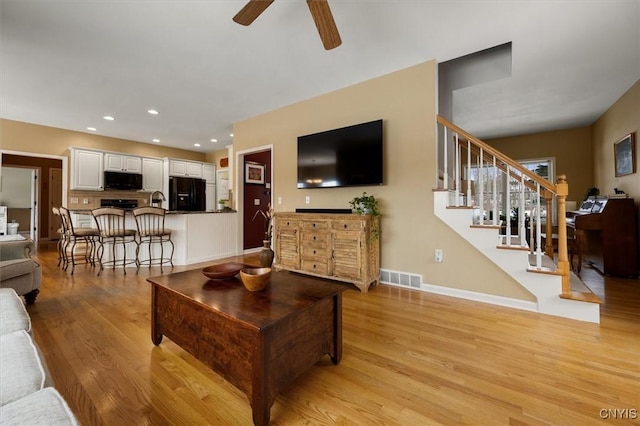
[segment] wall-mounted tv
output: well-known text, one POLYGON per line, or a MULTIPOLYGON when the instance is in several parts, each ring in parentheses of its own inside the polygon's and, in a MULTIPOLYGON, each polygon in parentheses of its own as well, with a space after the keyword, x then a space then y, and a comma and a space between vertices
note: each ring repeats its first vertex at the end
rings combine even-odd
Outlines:
POLYGON ((298 137, 298 155, 297 159, 298 175, 297 188, 316 188, 379 185, 383 184, 383 119, 308 135, 298 137))

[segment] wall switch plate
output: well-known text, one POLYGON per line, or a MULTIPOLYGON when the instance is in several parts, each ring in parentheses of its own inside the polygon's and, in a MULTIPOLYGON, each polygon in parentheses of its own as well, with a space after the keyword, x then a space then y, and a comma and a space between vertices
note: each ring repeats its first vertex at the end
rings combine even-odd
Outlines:
POLYGON ((305 200, 306 204, 310 204, 310 196, 306 196, 305 200))
POLYGON ((441 263, 443 260, 443 250, 441 249, 435 249, 435 262, 437 263, 441 263))
POLYGON ((89 205, 89 199, 87 198, 83 198, 83 204, 87 205, 88 203, 89 205))
POLYGON ((254 199, 254 204, 255 206, 259 206, 260 204, 260 199, 254 199))
POLYGON ((70 203, 73 204, 78 204, 78 198, 73 197, 70 199, 70 203))

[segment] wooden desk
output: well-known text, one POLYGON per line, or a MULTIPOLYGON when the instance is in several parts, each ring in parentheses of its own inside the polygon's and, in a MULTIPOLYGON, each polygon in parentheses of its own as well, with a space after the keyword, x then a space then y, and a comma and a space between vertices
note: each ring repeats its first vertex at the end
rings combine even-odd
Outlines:
POLYGON ((271 407, 277 393, 327 354, 335 365, 340 362, 342 354, 342 292, 348 287, 331 281, 285 272, 273 272, 270 283, 264 291, 248 292, 238 278, 222 281, 209 281, 199 269, 149 278, 152 288, 151 339, 158 346, 165 335, 215 371, 248 396, 252 408, 254 424, 262 426, 269 423, 271 407))

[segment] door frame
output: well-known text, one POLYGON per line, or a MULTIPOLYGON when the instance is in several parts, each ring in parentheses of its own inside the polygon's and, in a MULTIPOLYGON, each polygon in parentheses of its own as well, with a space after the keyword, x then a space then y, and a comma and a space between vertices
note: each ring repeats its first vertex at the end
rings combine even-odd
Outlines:
MULTIPOLYGON (((63 207, 67 207, 67 199, 66 195, 68 190, 68 166, 69 158, 66 156, 55 155, 40 153, 6 150, 0 149, 0 183, 1 185, 2 173, 1 174, 2 166, 2 158, 3 154, 37 158, 43 158, 60 160, 62 164, 62 203, 63 207)), ((34 234, 33 229, 31 229, 29 233, 34 234)))
MULTIPOLYGON (((266 151, 270 151, 270 162, 271 160, 270 175, 271 188, 270 203, 272 207, 274 204, 273 177, 275 168, 274 165, 274 144, 268 144, 235 152, 234 171, 234 179, 236 190, 234 194, 234 199, 237 213, 238 231, 236 244, 237 250, 237 254, 243 254, 244 228, 243 224, 244 210, 244 187, 245 183, 243 178, 244 170, 243 164, 245 155, 266 151)), ((260 250, 260 248, 255 250, 260 250)))
POLYGON ((69 160, 67 156, 63 156, 46 154, 38 153, 17 151, 11 150, 6 150, 0 149, 0 179, 2 178, 1 174, 2 162, 2 155, 5 154, 29 157, 42 158, 54 159, 62 161, 62 204, 65 208, 67 205, 67 200, 65 196, 68 190, 68 162, 69 160))

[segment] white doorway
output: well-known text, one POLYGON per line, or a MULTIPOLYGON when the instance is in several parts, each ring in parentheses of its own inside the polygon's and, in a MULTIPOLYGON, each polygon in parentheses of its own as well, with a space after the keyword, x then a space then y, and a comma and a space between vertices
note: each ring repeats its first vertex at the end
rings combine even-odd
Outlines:
POLYGON ((39 199, 38 182, 39 168, 4 166, 1 171, 2 179, 0 185, 0 205, 7 206, 7 223, 9 227, 13 223, 19 224, 17 229, 19 233, 36 241, 38 237, 38 209, 39 199))

